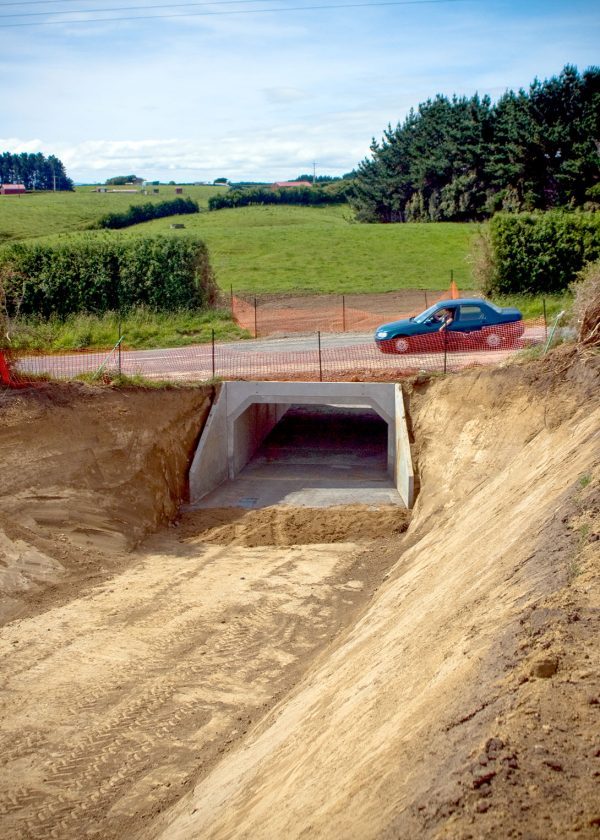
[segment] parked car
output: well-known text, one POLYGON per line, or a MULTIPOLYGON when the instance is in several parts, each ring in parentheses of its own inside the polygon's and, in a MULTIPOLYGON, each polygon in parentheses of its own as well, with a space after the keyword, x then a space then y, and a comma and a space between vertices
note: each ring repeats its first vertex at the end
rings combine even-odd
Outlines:
POLYGON ((383 353, 438 352, 445 350, 492 349, 515 346, 524 332, 522 314, 518 309, 510 307, 499 307, 488 301, 476 298, 439 301, 418 315, 379 326, 375 333, 375 343, 383 353))

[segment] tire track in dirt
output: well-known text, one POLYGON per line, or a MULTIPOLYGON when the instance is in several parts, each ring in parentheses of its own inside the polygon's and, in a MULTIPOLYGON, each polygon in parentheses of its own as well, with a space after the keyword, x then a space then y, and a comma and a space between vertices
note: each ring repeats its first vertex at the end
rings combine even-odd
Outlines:
MULTIPOLYGON (((93 592, 49 613, 9 624, 0 633, 0 654, 5 653, 6 691, 0 709, 4 732, 0 764, 6 782, 0 791, 0 810, 3 840, 94 837, 116 840, 177 799, 233 745, 296 680, 317 651, 356 613, 371 591, 371 579, 381 580, 382 569, 362 561, 367 544, 289 545, 290 532, 276 517, 268 531, 270 540, 287 543, 283 548, 210 545, 195 537, 193 525, 151 540, 132 568, 96 588, 93 592)), ((257 542, 256 528, 249 523, 250 542, 257 542)), ((383 563, 397 558, 397 548, 383 563)), ((236 542, 244 543, 238 529, 236 542)))

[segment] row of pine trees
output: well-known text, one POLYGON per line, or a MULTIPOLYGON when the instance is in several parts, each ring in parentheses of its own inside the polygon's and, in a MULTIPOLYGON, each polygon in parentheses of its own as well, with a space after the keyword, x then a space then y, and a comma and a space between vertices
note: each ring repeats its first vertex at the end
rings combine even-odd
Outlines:
POLYGON ((484 219, 499 210, 517 211, 581 206, 600 199, 600 68, 593 67, 580 74, 574 66, 566 66, 559 76, 540 82, 535 80, 528 90, 508 91, 494 105, 488 96, 451 97, 439 95, 418 106, 394 129, 389 126, 380 142, 372 141, 371 156, 359 165, 354 183, 353 202, 360 220, 378 222, 415 221, 462 221, 484 219))
POLYGON ((41 153, 28 153, 12 154, 8 152, 0 153, 0 183, 7 184, 23 184, 27 190, 73 190, 73 182, 67 175, 63 164, 54 154, 46 157, 41 153))

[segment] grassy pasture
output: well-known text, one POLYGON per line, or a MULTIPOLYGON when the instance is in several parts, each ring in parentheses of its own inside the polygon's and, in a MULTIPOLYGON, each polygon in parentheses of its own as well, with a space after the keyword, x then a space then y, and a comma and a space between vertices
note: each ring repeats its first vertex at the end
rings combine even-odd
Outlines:
POLYGON ((438 223, 433 224, 363 225, 352 222, 349 208, 344 205, 329 207, 258 206, 225 210, 185 217, 185 229, 170 231, 168 219, 157 220, 123 231, 124 236, 153 231, 179 236, 198 235, 206 242, 219 285, 226 293, 232 288, 239 293, 352 293, 393 291, 402 288, 440 289, 449 285, 451 269, 460 288, 473 289, 473 278, 469 261, 471 242, 478 228, 477 224, 438 223))
MULTIPOLYGON (((158 194, 144 195, 140 193, 97 193, 92 186, 79 187, 73 192, 40 192, 19 196, 0 196, 0 243, 16 240, 79 231, 84 229, 97 219, 109 212, 124 212, 132 205, 154 202, 175 198, 175 187, 160 185, 158 194)), ((209 197, 226 188, 207 186, 184 186, 182 196, 188 196, 197 201, 201 207, 207 207, 209 197)))

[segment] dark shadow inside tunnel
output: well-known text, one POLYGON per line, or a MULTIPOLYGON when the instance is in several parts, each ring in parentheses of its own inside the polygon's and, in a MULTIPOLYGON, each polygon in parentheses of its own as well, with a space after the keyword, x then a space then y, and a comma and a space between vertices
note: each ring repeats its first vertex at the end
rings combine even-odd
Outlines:
POLYGON ((388 426, 373 409, 365 407, 314 405, 292 405, 265 439, 255 455, 254 460, 285 465, 296 464, 319 466, 322 470, 358 467, 378 473, 387 473, 388 426))

